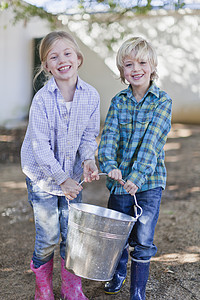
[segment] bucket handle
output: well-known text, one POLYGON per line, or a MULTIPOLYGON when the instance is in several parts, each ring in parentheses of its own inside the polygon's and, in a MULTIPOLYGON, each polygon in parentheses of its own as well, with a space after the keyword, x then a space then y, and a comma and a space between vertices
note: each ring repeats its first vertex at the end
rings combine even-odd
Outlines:
MULTIPOLYGON (((135 195, 133 196, 134 198, 134 203, 135 201, 134 206, 135 218, 136 220, 142 215, 143 211, 143 209, 138 205, 137 200, 135 195), (137 209, 141 210, 140 211, 139 215, 138 212, 138 210, 137 209)), ((101 176, 102 175, 106 175, 106 176, 109 174, 105 173, 100 173, 97 175, 101 176)), ((85 182, 84 178, 79 184, 79 186, 83 184, 85 182)), ((125 183, 125 180, 122 179, 122 182, 125 183)))

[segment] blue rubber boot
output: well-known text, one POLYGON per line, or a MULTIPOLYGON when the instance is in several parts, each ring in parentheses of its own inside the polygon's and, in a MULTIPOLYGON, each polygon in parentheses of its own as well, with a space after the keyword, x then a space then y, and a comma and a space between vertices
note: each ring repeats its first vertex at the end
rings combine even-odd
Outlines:
POLYGON ((117 294, 121 289, 125 282, 127 273, 128 252, 128 247, 126 247, 123 251, 122 255, 119 262, 113 277, 111 281, 105 283, 104 292, 107 294, 117 294))
POLYGON ((131 263, 131 277, 130 296, 130 300, 145 300, 145 291, 148 278, 149 274, 149 268, 150 264, 149 260, 148 262, 139 262, 132 260, 131 263))

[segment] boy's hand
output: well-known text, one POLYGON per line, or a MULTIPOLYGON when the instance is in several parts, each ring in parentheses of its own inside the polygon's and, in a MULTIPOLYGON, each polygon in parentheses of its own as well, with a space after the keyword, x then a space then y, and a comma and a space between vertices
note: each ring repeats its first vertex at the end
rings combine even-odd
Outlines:
POLYGON ((124 185, 124 182, 122 180, 122 175, 120 170, 118 169, 114 169, 108 173, 108 177, 109 177, 117 181, 122 185, 124 185))
POLYGON ((124 185, 124 189, 130 194, 133 196, 134 196, 138 189, 138 188, 134 183, 129 180, 127 180, 127 181, 124 185))
POLYGON ((98 169, 96 165, 94 160, 86 160, 85 162, 84 160, 84 165, 83 169, 84 167, 83 173, 85 183, 86 182, 90 182, 94 180, 99 180, 98 169))
POLYGON ((67 180, 63 182, 60 186, 63 192, 67 199, 72 200, 77 197, 77 196, 82 189, 82 186, 81 186, 74 180, 70 178, 67 179, 67 180))

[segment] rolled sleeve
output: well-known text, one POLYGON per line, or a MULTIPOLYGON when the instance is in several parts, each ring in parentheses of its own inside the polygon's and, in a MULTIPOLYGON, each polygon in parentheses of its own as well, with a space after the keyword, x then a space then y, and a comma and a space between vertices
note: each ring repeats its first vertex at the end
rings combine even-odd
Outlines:
POLYGON ((114 101, 113 101, 108 112, 104 126, 104 129, 102 133, 101 139, 98 150, 98 155, 99 165, 102 172, 108 173, 112 170, 116 168, 118 168, 117 157, 117 151, 119 143, 119 139, 120 135, 119 134, 118 113, 117 108, 114 104, 114 101))
POLYGON ((100 103, 99 95, 96 99, 96 105, 93 110, 90 117, 90 120, 86 128, 83 133, 80 144, 78 150, 80 157, 80 159, 82 163, 86 160, 90 159, 94 160, 95 158, 95 152, 97 149, 97 144, 96 139, 99 133, 100 125, 100 115, 99 111, 100 103))

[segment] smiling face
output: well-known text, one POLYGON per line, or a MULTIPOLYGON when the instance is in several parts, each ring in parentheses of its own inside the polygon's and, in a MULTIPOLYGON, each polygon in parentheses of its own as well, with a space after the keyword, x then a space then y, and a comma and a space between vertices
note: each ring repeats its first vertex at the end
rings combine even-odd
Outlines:
POLYGON ((48 72, 50 72, 54 77, 57 83, 65 81, 73 81, 73 82, 77 80, 78 71, 77 73, 78 68, 81 63, 81 59, 78 56, 72 44, 69 40, 63 39, 57 39, 53 44, 50 50, 47 55, 46 61, 44 64, 44 66, 48 72))
POLYGON ((148 41, 141 37, 132 37, 124 42, 119 49, 117 53, 116 60, 117 66, 120 73, 120 77, 122 82, 126 84, 130 83, 133 89, 138 91, 139 93, 144 92, 148 89, 150 83, 158 78, 157 69, 156 71, 157 65, 157 55, 155 50, 153 46, 148 41))
POLYGON ((123 62, 123 71, 125 80, 127 80, 131 85, 133 89, 135 89, 140 90, 138 89, 146 90, 148 89, 150 85, 151 75, 153 71, 149 62, 148 58, 143 58, 137 57, 137 56, 134 50, 132 50, 129 56, 125 57, 125 58, 123 62))

